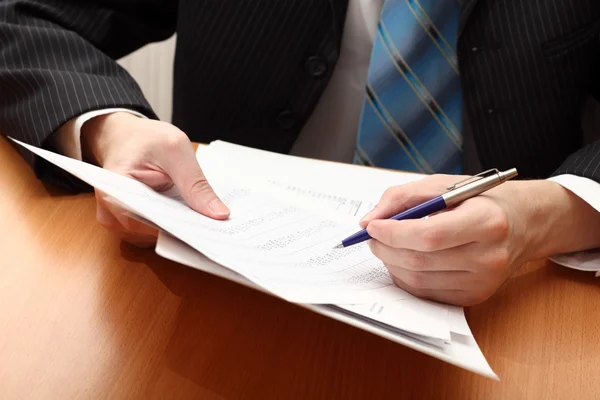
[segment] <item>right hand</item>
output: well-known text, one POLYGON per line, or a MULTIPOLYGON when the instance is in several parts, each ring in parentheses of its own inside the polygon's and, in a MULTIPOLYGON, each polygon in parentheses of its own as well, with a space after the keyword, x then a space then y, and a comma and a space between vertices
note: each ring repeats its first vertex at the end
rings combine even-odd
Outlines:
MULTIPOLYGON (((167 191, 175 186, 190 207, 199 213, 215 219, 227 219, 230 213, 229 209, 217 196, 207 181, 196 159, 194 149, 188 137, 175 126, 164 122, 140 118, 131 114, 119 112, 96 117, 84 124, 81 131, 81 141, 84 158, 108 170, 137 180, 151 187, 157 191, 167 191)), ((126 216, 125 210, 114 203, 103 193, 96 189, 97 211, 98 222, 124 240, 139 247, 149 247, 155 244, 158 232, 153 228, 126 216)))

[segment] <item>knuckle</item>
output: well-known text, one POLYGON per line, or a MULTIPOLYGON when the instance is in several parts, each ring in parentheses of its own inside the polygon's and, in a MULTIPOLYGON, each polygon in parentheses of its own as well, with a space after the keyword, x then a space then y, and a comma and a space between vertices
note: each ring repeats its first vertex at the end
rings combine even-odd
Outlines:
POLYGON ((197 196, 203 196, 214 193, 213 192, 212 188, 205 177, 197 177, 191 185, 189 189, 188 194, 190 198, 197 196))
POLYGON ((189 142, 187 135, 182 131, 175 129, 174 131, 172 128, 164 138, 163 147, 164 145, 165 150, 169 151, 178 150, 180 149, 189 142))
POLYGON ((489 230, 494 237, 503 237, 507 236, 509 229, 509 223, 508 219, 506 215, 503 211, 497 211, 489 220, 489 230))
POLYGON ((394 187, 390 187, 384 191, 382 198, 382 200, 394 201, 395 202, 401 201, 406 198, 407 191, 403 190, 401 186, 392 186, 394 187))
POLYGON ((397 191, 397 187, 393 186, 395 187, 388 187, 384 192, 382 196, 383 198, 392 197, 393 197, 396 191, 397 191))
POLYGON ((423 251, 432 251, 440 248, 444 240, 444 236, 443 232, 439 229, 434 227, 430 227, 423 232, 421 236, 421 247, 423 251))
POLYGON ((415 271, 420 271, 426 268, 426 257, 423 253, 416 251, 406 251, 404 257, 404 261, 406 268, 415 271))
POLYGON ((428 281, 426 273, 419 271, 408 271, 405 276, 404 279, 407 285, 408 285, 412 288, 419 290, 426 289, 428 284, 428 281))

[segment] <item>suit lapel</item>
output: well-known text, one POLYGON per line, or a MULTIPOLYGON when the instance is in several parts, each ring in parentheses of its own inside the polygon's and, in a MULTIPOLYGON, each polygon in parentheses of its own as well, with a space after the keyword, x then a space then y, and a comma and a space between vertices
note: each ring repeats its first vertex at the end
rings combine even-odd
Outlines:
POLYGON ((461 3, 461 12, 459 22, 458 35, 461 35, 465 26, 475 7, 479 0, 459 0, 461 3))

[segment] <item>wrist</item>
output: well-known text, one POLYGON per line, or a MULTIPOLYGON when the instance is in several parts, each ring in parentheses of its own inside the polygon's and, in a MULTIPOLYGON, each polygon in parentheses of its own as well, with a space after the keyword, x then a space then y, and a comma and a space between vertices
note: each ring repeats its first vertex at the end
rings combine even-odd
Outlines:
POLYGON ((531 249, 531 259, 544 258, 549 256, 600 247, 600 213, 574 193, 555 182, 546 180, 525 181, 526 186, 519 192, 519 203, 527 209, 525 221, 527 232, 526 246, 531 249))
POLYGON ((95 117, 85 122, 81 128, 81 145, 83 160, 87 161, 100 166, 103 166, 105 159, 111 148, 114 144, 119 142, 116 138, 120 136, 122 141, 121 127, 133 119, 140 118, 132 114, 125 112, 116 112, 95 117))

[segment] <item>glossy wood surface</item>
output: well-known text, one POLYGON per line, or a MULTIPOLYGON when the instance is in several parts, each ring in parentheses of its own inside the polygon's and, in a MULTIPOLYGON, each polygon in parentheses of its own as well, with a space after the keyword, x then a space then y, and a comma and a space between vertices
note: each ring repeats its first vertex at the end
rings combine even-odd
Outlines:
POLYGON ((600 282, 588 273, 574 271, 543 261, 525 266, 487 302, 467 310, 468 321, 481 348, 501 380, 497 382, 463 370, 394 343, 269 296, 160 258, 150 250, 140 250, 119 242, 95 222, 95 203, 90 193, 70 197, 40 183, 13 147, 0 137, 0 399, 368 399, 600 399, 600 282))

